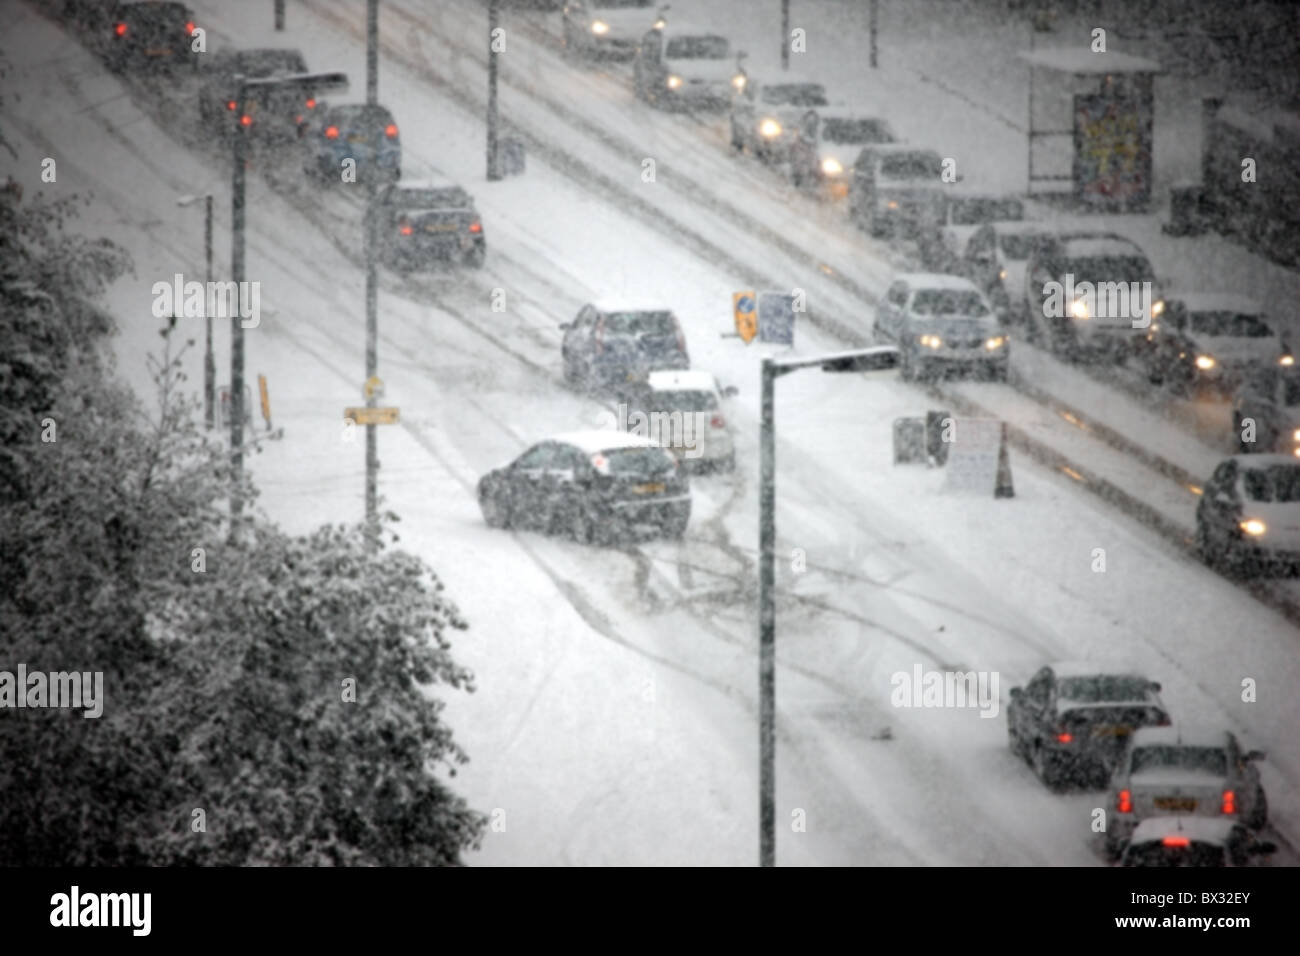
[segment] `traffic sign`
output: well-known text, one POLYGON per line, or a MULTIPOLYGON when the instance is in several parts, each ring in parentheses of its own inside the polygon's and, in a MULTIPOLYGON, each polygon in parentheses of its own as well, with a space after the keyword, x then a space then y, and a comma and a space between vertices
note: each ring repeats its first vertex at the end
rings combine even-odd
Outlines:
POLYGON ((777 292, 762 292, 758 298, 758 331, 760 341, 790 345, 793 344, 795 317, 793 295, 777 292))
POLYGON ((398 423, 400 410, 396 407, 349 407, 344 409, 344 418, 352 420, 356 425, 381 425, 398 423))
POLYGON ((747 344, 753 340, 758 330, 756 297, 753 290, 733 292, 733 310, 736 330, 738 334, 747 344))
POLYGON ((363 385, 363 396, 367 399, 383 397, 384 389, 384 384, 378 376, 372 376, 367 379, 363 385))

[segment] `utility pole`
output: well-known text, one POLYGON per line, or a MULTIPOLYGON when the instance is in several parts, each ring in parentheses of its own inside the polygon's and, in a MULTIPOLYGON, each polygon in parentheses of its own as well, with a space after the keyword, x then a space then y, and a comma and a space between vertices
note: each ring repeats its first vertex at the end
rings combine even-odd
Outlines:
POLYGON ((782 33, 781 48, 781 63, 783 69, 789 70, 790 42, 790 19, 789 0, 781 0, 781 29, 782 33))
POLYGON ((877 68, 878 0, 870 0, 869 13, 869 29, 870 37, 869 64, 872 69, 877 68))
POLYGON ((367 40, 367 104, 372 105, 378 104, 378 0, 367 0, 366 20, 367 40))
MULTIPOLYGON (((212 309, 208 306, 205 310, 205 352, 204 375, 205 409, 205 425, 209 430, 215 427, 215 363, 213 351, 212 316, 212 309)), ((207 288, 211 290, 214 279, 213 270, 213 220, 214 196, 209 192, 205 197, 205 247, 207 288)))
POLYGON ((244 411, 243 390, 244 368, 244 330, 241 317, 243 310, 242 294, 245 280, 245 200, 247 145, 244 119, 248 116, 245 110, 246 95, 245 77, 241 74, 234 78, 239 109, 239 123, 233 138, 231 270, 239 305, 231 319, 232 338, 231 355, 231 447, 232 483, 230 511, 232 539, 236 537, 243 504, 240 494, 243 472, 243 447, 244 411))
POLYGON ((775 863, 775 619, 774 597, 775 497, 774 384, 779 371, 770 357, 762 362, 760 500, 759 674, 760 788, 760 867, 773 867, 775 863))
MULTIPOLYGON (((376 251, 376 219, 374 205, 377 192, 372 178, 367 183, 367 209, 365 218, 366 312, 366 383, 371 382, 377 375, 377 274, 376 251)), ((378 542, 377 498, 377 426, 372 423, 366 425, 366 462, 365 501, 367 530, 374 544, 378 542)), ((377 400, 372 390, 366 387, 366 406, 374 407, 377 400)))
POLYGON ((285 22, 285 0, 274 0, 274 29, 277 31, 283 31, 285 22))
POLYGON ((497 55, 494 46, 499 17, 499 0, 489 0, 488 15, 488 90, 486 123, 487 127, 487 180, 496 182, 502 178, 498 160, 498 70, 497 55))

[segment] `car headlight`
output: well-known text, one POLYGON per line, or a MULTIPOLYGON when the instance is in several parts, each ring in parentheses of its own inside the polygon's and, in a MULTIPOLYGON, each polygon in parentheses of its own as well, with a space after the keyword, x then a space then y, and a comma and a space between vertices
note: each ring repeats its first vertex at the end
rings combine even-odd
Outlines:
POLYGON ((1081 299, 1075 301, 1070 311, 1074 317, 1082 320, 1086 320, 1090 317, 1086 302, 1081 299))
POLYGON ((602 36, 607 34, 610 28, 608 24, 601 20, 594 20, 591 24, 591 32, 596 35, 602 36))
POLYGON ((896 200, 888 200, 885 204, 886 208, 890 210, 896 210, 900 207, 896 200))
POLYGON ((1300 428, 1297 428, 1293 433, 1293 441, 1300 442, 1300 428))
POLYGON ((1207 371, 1213 368, 1217 365, 1217 361, 1213 356, 1207 355, 1198 355, 1195 360, 1195 364, 1197 368, 1203 371, 1207 371))
POLYGON ((1162 300, 1158 300, 1151 305, 1151 316, 1154 317, 1161 315, 1163 313, 1165 306, 1165 302, 1162 300))
POLYGON ((669 89, 674 90, 679 89, 683 83, 683 79, 677 75, 669 75, 666 80, 666 84, 669 89))
POLYGON ((828 157, 822 161, 822 169, 825 174, 830 175, 837 175, 843 172, 843 167, 841 163, 833 157, 828 157))
POLYGON ((1278 364, 1285 367, 1289 367, 1293 366, 1295 361, 1294 356, 1288 354, 1281 356, 1278 360, 1278 364))
POLYGON ((1005 280, 1007 277, 1007 269, 999 269, 999 280, 1005 280))
POLYGON ((925 334, 920 337, 919 341, 921 345, 934 349, 942 348, 943 343, 941 337, 931 334, 925 334))
POLYGON ((653 29, 658 30, 662 30, 666 25, 666 19, 660 17, 655 21, 653 25, 653 29))
POLYGON ((1002 348, 1006 344, 1007 340, 1005 336, 995 336, 986 340, 985 347, 987 350, 992 351, 1002 348))
POLYGON ((766 138, 774 138, 778 136, 782 133, 782 127, 780 123, 774 119, 766 118, 759 124, 759 131, 760 135, 766 138))
POLYGON ((1240 529, 1247 534, 1256 537, 1261 536, 1266 533, 1267 527, 1263 521, 1253 518, 1240 521, 1239 525, 1240 529))
POLYGON ((732 86, 738 91, 742 91, 745 87, 747 80, 746 76, 742 74, 737 74, 732 77, 732 86))

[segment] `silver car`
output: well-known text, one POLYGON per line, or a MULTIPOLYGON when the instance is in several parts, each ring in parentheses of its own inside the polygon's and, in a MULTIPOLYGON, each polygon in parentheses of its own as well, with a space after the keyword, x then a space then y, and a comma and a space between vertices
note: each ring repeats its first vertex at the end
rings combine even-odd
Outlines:
POLYGON ((909 273, 896 276, 879 305, 873 330, 877 338, 897 344, 901 354, 900 373, 904 379, 911 380, 945 369, 986 372, 994 381, 1007 381, 1010 349, 1009 336, 998 327, 990 302, 970 280, 951 275, 928 273, 909 273))

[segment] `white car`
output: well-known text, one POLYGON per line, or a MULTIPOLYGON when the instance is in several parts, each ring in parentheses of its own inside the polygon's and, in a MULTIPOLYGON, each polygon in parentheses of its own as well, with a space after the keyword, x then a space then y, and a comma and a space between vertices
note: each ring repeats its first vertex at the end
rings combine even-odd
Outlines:
POLYGON ((939 214, 937 247, 941 250, 942 261, 926 265, 931 268, 946 267, 962 259, 968 242, 981 226, 993 222, 1019 222, 1025 220, 1026 212, 1024 202, 1018 197, 964 191, 960 185, 955 185, 953 191, 948 194, 939 214))
POLYGON ((737 394, 733 385, 722 389, 713 374, 702 370, 663 370, 648 374, 645 393, 637 403, 646 421, 629 414, 629 426, 648 426, 649 436, 674 453, 685 468, 732 471, 735 467, 734 443, 723 408, 723 399, 737 394))
POLYGON ((821 186, 834 198, 847 198, 856 165, 864 147, 897 143, 897 137, 888 121, 854 106, 827 106, 806 110, 798 121, 798 133, 790 143, 790 174, 792 183, 797 186, 821 186))
POLYGON ((1275 843, 1261 840, 1239 821, 1228 818, 1190 817, 1151 817, 1138 825, 1123 852, 1120 864, 1125 867, 1235 867, 1256 865, 1257 857, 1277 851, 1275 843))
POLYGON ((1118 857, 1142 821, 1159 816, 1206 817, 1239 820, 1255 830, 1267 824, 1268 809, 1256 762, 1264 758, 1262 751, 1243 751, 1233 733, 1219 730, 1194 730, 1174 726, 1139 728, 1134 734, 1112 780, 1106 832, 1100 836, 1110 857, 1118 857))
POLYGON ((877 338, 892 341, 900 349, 900 373, 904 379, 911 380, 942 369, 985 372, 995 381, 1007 381, 1010 349, 1009 336, 998 327, 991 303, 970 280, 953 275, 930 273, 907 273, 895 276, 885 296, 880 301, 873 330, 877 338))
POLYGON ((1220 463, 1206 483, 1197 505, 1196 516, 1198 550, 1206 564, 1236 576, 1255 576, 1300 569, 1300 458, 1281 454, 1236 455, 1220 463))
POLYGON ((1182 332, 1194 347, 1198 381, 1230 391, 1241 381, 1242 374, 1250 368, 1293 364, 1294 358, 1279 336, 1268 323, 1258 302, 1244 296, 1204 293, 1170 295, 1166 302, 1166 310, 1156 328, 1164 325, 1182 332))
POLYGON ((634 65, 634 86, 637 97, 652 105, 668 109, 725 108, 730 104, 734 92, 742 90, 747 80, 737 63, 746 56, 743 51, 733 52, 727 38, 707 29, 692 27, 674 22, 645 32, 637 49, 634 65))
POLYGON ((1024 320, 1028 307, 1026 296, 1028 262, 1036 244, 1054 233, 1053 228, 1041 222, 1029 221, 998 221, 977 227, 966 242, 959 271, 969 277, 989 296, 1000 313, 1009 320, 1024 320))
POLYGON ((657 7, 662 0, 566 0, 562 12, 564 52, 586 57, 630 58, 635 55, 639 43, 646 30, 660 21, 657 7))
POLYGON ((733 97, 730 122, 732 149, 738 152, 750 152, 765 162, 782 163, 788 161, 790 148, 798 134, 800 120, 809 108, 829 105, 824 85, 813 81, 774 76, 769 83, 746 73, 747 79, 741 90, 733 97))

